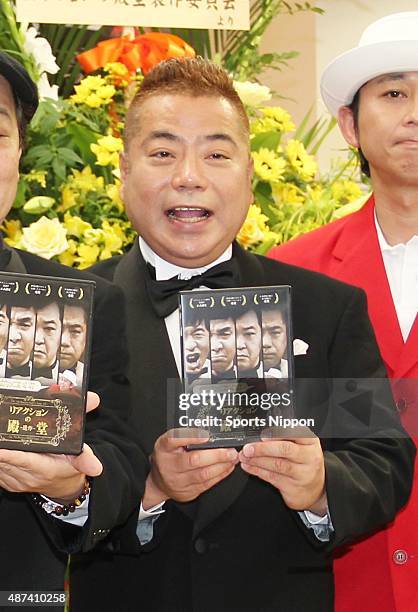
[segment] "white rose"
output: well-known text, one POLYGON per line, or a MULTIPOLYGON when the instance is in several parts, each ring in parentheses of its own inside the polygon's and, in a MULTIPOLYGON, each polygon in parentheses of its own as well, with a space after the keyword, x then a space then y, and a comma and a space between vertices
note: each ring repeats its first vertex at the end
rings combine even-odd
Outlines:
POLYGON ((64 252, 69 246, 66 238, 67 230, 62 226, 57 218, 51 219, 44 216, 37 221, 33 223, 28 227, 23 228, 23 233, 21 243, 23 249, 43 257, 49 259, 64 252))
POLYGON ((269 88, 267 86, 263 86, 256 83, 248 82, 249 81, 244 82, 234 81, 234 87, 242 101, 244 105, 256 107, 267 101, 271 99, 272 95, 269 88))

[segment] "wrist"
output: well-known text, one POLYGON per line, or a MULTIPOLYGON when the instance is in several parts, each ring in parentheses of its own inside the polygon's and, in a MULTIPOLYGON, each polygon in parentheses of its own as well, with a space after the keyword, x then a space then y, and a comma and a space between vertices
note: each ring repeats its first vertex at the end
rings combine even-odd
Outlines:
POLYGON ((319 516, 324 516, 328 513, 328 509, 327 496, 326 491, 324 490, 318 500, 308 508, 309 511, 319 516))
POLYGON ((145 487, 144 495, 142 501, 142 507, 145 511, 165 501, 170 498, 156 485, 153 478, 152 473, 149 474, 146 480, 145 487))
POLYGON ((43 491, 39 491, 39 494, 44 495, 53 501, 58 504, 65 505, 71 502, 83 493, 86 481, 86 474, 78 474, 71 479, 71 482, 66 483, 65 486, 56 487, 53 491, 51 488, 43 491))

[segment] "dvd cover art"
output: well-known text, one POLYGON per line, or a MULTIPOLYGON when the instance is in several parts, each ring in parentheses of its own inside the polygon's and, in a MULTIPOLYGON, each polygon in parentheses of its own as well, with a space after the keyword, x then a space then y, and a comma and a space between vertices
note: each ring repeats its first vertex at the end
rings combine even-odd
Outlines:
POLYGON ((210 441, 204 446, 241 446, 249 441, 260 439, 260 434, 273 427, 281 427, 293 413, 293 389, 294 385, 292 344, 291 309, 291 295, 289 286, 274 286, 220 290, 185 291, 180 293, 183 392, 179 400, 177 419, 177 427, 200 427, 210 432, 210 441))
POLYGON ((0 272, 0 448, 56 453, 79 454, 82 446, 90 344, 90 335, 94 282, 0 272))

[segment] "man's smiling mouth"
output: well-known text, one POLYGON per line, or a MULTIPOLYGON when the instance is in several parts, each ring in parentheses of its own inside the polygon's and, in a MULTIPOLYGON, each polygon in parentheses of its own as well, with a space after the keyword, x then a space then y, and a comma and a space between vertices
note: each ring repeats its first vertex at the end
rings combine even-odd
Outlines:
POLYGON ((207 219, 211 214, 207 209, 199 207, 176 207, 167 210, 166 214, 169 219, 183 222, 188 223, 193 223, 200 222, 207 219))

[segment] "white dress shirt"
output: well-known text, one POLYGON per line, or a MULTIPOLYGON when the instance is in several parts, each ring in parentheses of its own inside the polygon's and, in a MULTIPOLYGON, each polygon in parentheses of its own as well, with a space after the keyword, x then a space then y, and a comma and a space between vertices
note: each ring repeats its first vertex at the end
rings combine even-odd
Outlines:
POLYGON ((375 212, 375 221, 378 239, 387 276, 402 335, 405 343, 418 313, 418 235, 414 235, 406 244, 400 243, 393 246, 388 244, 380 227, 375 212))

